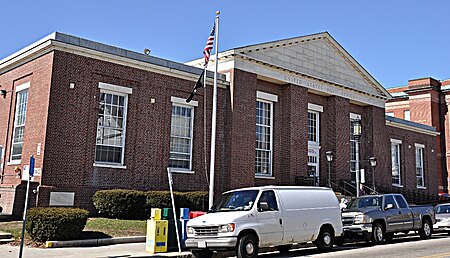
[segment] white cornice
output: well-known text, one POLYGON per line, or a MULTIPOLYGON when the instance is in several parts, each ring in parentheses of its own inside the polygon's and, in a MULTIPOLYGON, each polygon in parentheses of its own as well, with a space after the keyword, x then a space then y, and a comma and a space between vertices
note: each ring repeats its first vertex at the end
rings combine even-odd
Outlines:
POLYGON ((428 130, 403 124, 392 121, 390 121, 386 120, 386 125, 389 126, 403 129, 411 131, 428 135, 435 136, 440 135, 440 133, 438 132, 428 130))
MULTIPOLYGON (((196 82, 198 79, 199 75, 192 73, 186 72, 171 68, 157 65, 137 60, 103 52, 53 40, 55 33, 52 34, 21 50, 5 58, 0 61, 0 75, 12 70, 24 64, 55 50, 78 55, 95 59, 148 71, 196 82)), ((225 88, 229 83, 229 82, 218 80, 218 87, 225 88)), ((207 85, 213 85, 213 78, 207 77, 207 85)))

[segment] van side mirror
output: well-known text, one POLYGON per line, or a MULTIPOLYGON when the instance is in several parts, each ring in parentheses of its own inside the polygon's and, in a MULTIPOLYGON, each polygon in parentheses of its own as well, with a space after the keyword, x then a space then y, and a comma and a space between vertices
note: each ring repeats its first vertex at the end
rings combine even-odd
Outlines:
POLYGON ((260 202, 259 204, 258 211, 263 212, 261 211, 266 211, 270 210, 270 208, 267 202, 260 202))
POLYGON ((385 210, 392 209, 394 207, 393 204, 387 204, 385 208, 385 210))

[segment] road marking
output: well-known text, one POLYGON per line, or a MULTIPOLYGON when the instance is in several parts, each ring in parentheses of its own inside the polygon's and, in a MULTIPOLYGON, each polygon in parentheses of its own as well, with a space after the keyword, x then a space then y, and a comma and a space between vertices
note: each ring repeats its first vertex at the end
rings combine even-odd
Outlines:
POLYGON ((429 256, 423 256, 419 258, 441 258, 450 257, 450 251, 449 253, 445 253, 437 254, 429 256))

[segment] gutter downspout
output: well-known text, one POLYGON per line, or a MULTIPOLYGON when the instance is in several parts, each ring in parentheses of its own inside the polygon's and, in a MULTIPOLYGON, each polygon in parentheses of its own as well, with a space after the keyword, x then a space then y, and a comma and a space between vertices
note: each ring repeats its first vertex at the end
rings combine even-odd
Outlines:
POLYGON ((446 98, 444 93, 439 89, 439 121, 440 131, 441 159, 442 175, 442 179, 443 191, 448 193, 448 176, 446 148, 446 138, 445 129, 444 116, 446 112, 442 109, 444 108, 442 104, 442 97, 446 98))

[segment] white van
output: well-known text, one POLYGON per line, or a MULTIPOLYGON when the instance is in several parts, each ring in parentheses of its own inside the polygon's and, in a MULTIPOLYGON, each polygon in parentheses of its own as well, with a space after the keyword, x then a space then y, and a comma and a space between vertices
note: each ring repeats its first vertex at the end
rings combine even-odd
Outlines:
POLYGON ((210 211, 206 214, 188 221, 186 247, 190 249, 195 257, 211 257, 214 251, 235 250, 238 257, 257 257, 259 247, 267 247, 274 246, 281 252, 287 252, 294 243, 304 243, 312 241, 319 249, 327 251, 332 249, 335 237, 341 237, 342 231, 341 213, 338 200, 334 192, 330 188, 314 187, 282 186, 264 186, 239 189, 226 192, 216 201, 210 211))

